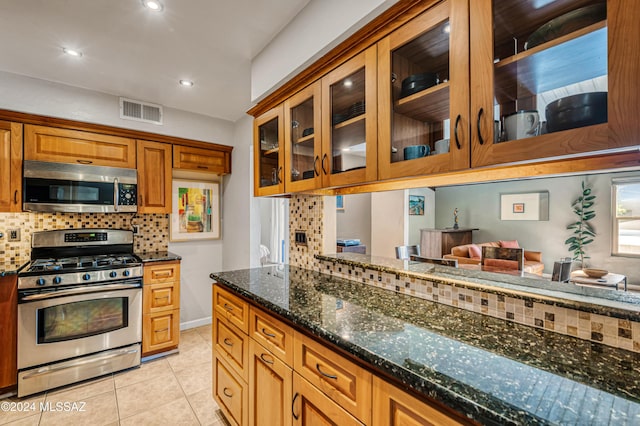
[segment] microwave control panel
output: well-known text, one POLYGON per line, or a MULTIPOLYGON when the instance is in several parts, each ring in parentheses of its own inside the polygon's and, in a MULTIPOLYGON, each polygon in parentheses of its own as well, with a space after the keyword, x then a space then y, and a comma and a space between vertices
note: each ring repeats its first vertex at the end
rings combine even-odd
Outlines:
POLYGON ((137 185, 133 184, 119 184, 119 200, 118 205, 137 205, 137 185))

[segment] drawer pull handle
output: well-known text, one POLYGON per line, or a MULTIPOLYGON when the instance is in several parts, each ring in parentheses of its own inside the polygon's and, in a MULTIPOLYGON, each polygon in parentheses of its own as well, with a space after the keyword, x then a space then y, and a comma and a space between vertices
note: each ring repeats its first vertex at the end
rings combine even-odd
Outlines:
POLYGON ((208 169, 208 167, 206 166, 200 165, 196 166, 200 169, 208 169))
POLYGON ((265 355, 264 353, 260 355, 260 359, 264 362, 268 364, 273 365, 274 363, 274 361, 273 360, 269 360, 265 359, 265 355))
POLYGON ((165 332, 169 330, 169 328, 163 328, 165 329, 155 330, 153 331, 156 333, 165 332))
POLYGON ((268 337, 274 338, 277 336, 274 334, 268 333, 264 327, 262 329, 262 333, 268 337))
POLYGON ((226 310, 231 311, 233 310, 233 306, 227 304, 227 303, 223 303, 225 304, 223 305, 226 310))
POLYGON ((233 346, 233 342, 231 342, 228 338, 224 338, 223 343, 224 341, 224 344, 231 347, 233 346))
POLYGON ((83 160, 77 159, 76 161, 81 164, 92 164, 93 162, 94 161, 88 160, 83 160))
POLYGON ((225 387, 223 390, 223 394, 228 397, 230 398, 233 397, 233 393, 229 391, 229 389, 225 387))
POLYGON ((294 410, 295 404, 295 402, 299 395, 300 394, 296 392, 294 396, 292 401, 292 405, 291 410, 292 410, 292 414, 295 420, 297 420, 299 419, 299 415, 296 415, 294 410))
POLYGON ((168 299, 169 299, 169 297, 167 294, 166 296, 156 297, 155 296, 155 300, 168 299))
POLYGON ((155 278, 168 277, 172 275, 172 271, 163 271, 161 272, 154 272, 154 276, 155 278))
POLYGON ((322 375, 328 378, 335 380, 336 380, 339 378, 335 375, 331 375, 324 372, 320 369, 320 366, 318 362, 316 365, 316 367, 317 371, 322 375))

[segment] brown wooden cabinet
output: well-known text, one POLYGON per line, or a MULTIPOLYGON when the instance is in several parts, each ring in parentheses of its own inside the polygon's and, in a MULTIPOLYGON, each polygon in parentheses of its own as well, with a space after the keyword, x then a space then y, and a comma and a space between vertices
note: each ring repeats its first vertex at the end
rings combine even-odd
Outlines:
POLYGON ((173 169, 190 170, 215 174, 220 175, 224 175, 231 172, 231 150, 209 149, 180 145, 173 145, 173 169))
POLYGON ((243 426, 248 425, 248 403, 247 384, 235 373, 226 366, 225 364, 214 352, 213 365, 213 395, 220 408, 231 425, 238 426, 243 426))
POLYGON ((279 105, 266 112, 254 120, 254 192, 256 196, 275 195, 284 193, 285 188, 284 167, 285 147, 284 149, 284 112, 283 105, 279 105))
POLYGON ((17 285, 17 275, 8 275, 6 276, 0 276, 0 390, 10 388, 17 385, 17 308, 18 304, 17 285))
POLYGON ((23 128, 22 124, 4 121, 0 121, 0 212, 22 212, 22 134, 23 128))
POLYGON ((436 258, 441 258, 446 254, 451 254, 451 248, 459 245, 472 244, 472 231, 477 229, 452 229, 421 229, 420 250, 422 256, 436 258))
POLYGON ((82 164, 128 168, 136 168, 136 143, 134 139, 89 132, 34 125, 25 125, 24 132, 24 160, 30 160, 82 164))
POLYGON ((148 141, 137 140, 137 147, 138 192, 138 213, 171 213, 172 148, 170 144, 148 141))
POLYGON ((179 344, 180 324, 180 261, 170 261, 145 264, 144 268, 143 289, 143 320, 142 355, 147 356, 177 348, 179 344))
MULTIPOLYGON (((364 424, 351 415, 343 408, 297 373, 293 373, 293 393, 292 414, 295 425, 308 426, 333 426, 337 425, 344 426, 362 426, 364 424)), ((366 405, 370 408, 370 403, 366 405)))

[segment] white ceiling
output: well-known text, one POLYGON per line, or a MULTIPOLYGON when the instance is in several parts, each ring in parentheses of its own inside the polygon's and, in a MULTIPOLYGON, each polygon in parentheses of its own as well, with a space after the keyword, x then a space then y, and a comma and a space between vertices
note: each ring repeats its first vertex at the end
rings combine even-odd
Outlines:
POLYGON ((162 0, 165 10, 160 13, 146 9, 140 0, 0 0, 0 70, 126 97, 233 121, 241 117, 250 106, 250 62, 272 39, 310 0, 162 0), (61 51, 64 46, 84 52, 81 58, 70 57, 61 51), (181 78, 195 81, 194 88, 182 87, 177 83, 181 78))

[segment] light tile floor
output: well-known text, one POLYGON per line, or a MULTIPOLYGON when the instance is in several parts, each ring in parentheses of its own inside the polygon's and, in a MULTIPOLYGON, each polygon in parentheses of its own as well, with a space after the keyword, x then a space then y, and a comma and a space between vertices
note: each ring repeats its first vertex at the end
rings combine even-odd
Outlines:
POLYGON ((0 425, 63 425, 67 426, 82 425, 100 426, 159 425, 200 425, 223 426, 227 424, 212 397, 212 344, 211 325, 180 332, 180 353, 143 363, 140 368, 114 374, 21 399, 13 398, 1 400, 0 403, 12 402, 21 403, 23 411, 8 411, 0 408, 0 425), (61 402, 62 411, 41 410, 41 406, 57 408, 61 402))

